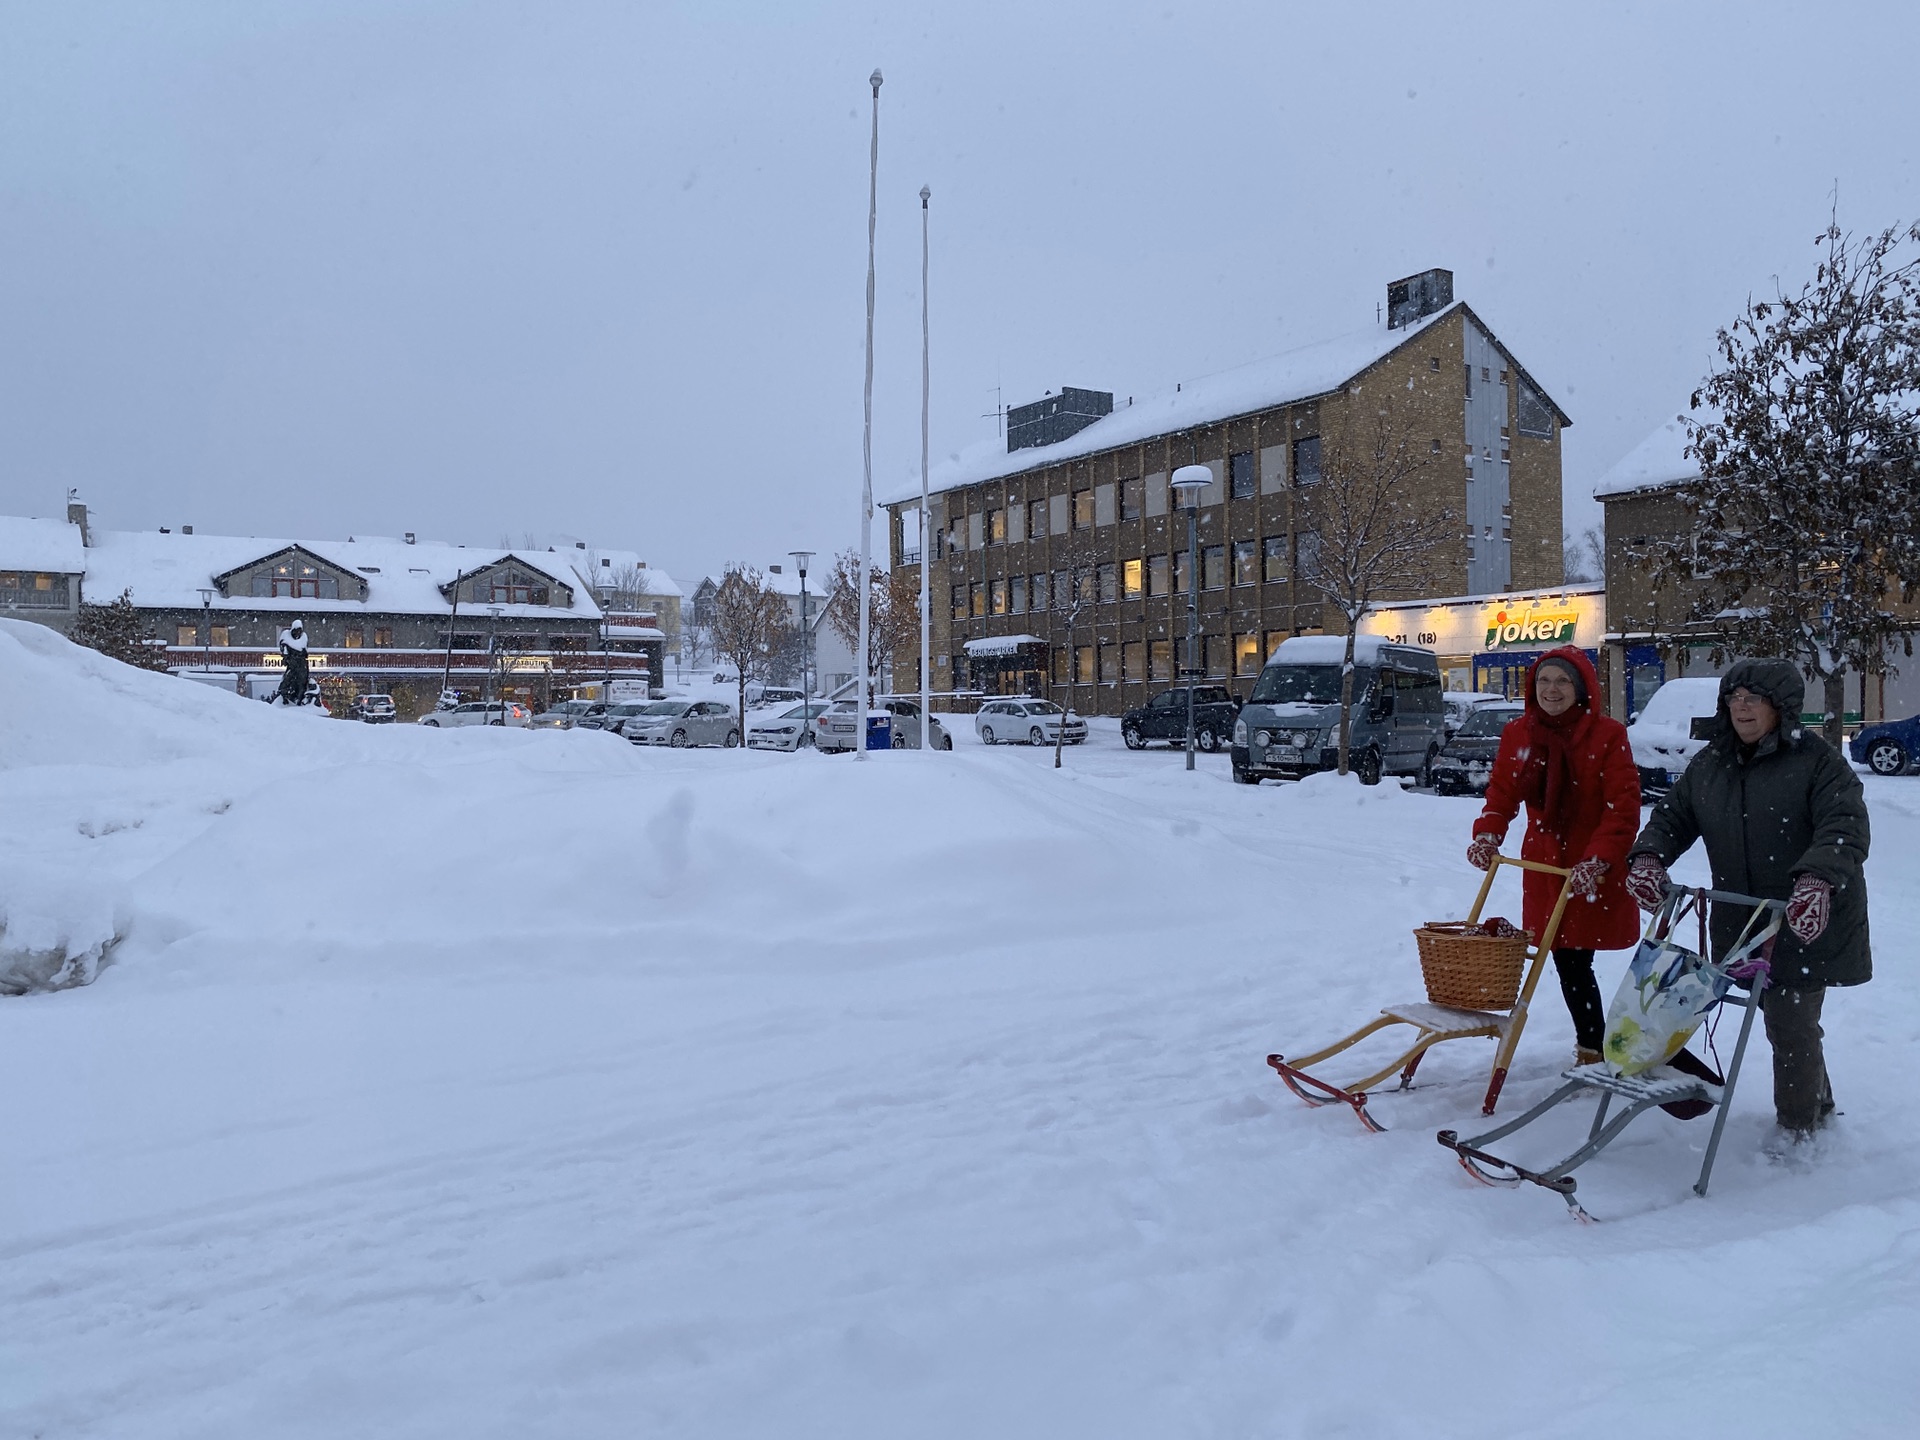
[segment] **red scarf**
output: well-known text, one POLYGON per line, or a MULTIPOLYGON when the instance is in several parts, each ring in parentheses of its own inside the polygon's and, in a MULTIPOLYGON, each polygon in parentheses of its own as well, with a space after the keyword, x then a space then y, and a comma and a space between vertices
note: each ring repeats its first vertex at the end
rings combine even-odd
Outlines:
POLYGON ((1548 828, 1564 842, 1572 818, 1578 788, 1572 757, 1572 750, 1585 739, 1591 717, 1587 705, 1577 703, 1559 716, 1550 716, 1536 706, 1529 708, 1530 740, 1543 773, 1536 795, 1540 805, 1540 816, 1548 828))

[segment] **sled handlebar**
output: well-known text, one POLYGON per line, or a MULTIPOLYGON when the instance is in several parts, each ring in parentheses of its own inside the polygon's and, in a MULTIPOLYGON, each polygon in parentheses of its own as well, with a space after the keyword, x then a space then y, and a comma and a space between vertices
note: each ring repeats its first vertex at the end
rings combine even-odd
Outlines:
POLYGON ((1730 904, 1763 911, 1777 910, 1784 912, 1786 901, 1777 899, 1768 899, 1735 892, 1706 888, 1678 885, 1668 882, 1665 893, 1671 898, 1691 896, 1713 903, 1730 904))

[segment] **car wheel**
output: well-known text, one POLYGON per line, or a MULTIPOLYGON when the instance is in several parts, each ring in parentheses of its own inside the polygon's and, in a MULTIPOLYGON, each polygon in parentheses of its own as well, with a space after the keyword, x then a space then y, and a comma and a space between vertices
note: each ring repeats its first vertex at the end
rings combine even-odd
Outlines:
POLYGON ((1208 754, 1216 752, 1218 741, 1215 733, 1210 727, 1201 727, 1196 734, 1196 743, 1199 750, 1208 754))
POLYGON ((1908 763, 1908 756, 1899 742, 1891 738, 1883 738, 1872 743, 1868 749, 1867 760, 1869 767, 1875 774, 1883 776, 1898 776, 1904 772, 1908 763))
POLYGON ((1382 769, 1381 758, 1377 750, 1370 748, 1363 751, 1353 759, 1352 769, 1363 785, 1378 785, 1382 777, 1382 769))
POLYGON ((891 737, 891 749, 903 750, 907 747, 907 738, 904 732, 895 731, 891 737))
POLYGON ((683 729, 675 729, 670 738, 670 744, 672 748, 686 748, 688 741, 687 732, 683 729))
POLYGON ((730 730, 726 735, 723 742, 724 748, 737 748, 741 742, 740 732, 730 730))
POLYGON ((990 746, 996 743, 993 731, 991 726, 982 726, 980 729, 980 735, 982 742, 986 745, 990 746))
POLYGON ((943 735, 939 749, 943 751, 952 751, 953 747, 953 742, 950 734, 943 735))
POLYGON ((1046 742, 1044 730, 1040 726, 1035 726, 1030 730, 1029 739, 1030 744, 1036 747, 1043 746, 1046 742))
POLYGON ((436 719, 429 718, 422 723, 429 728, 442 728, 442 722, 436 719))
POLYGON ((504 719, 495 719, 485 722, 489 725, 494 726, 504 726, 505 722, 504 719))
POLYGON ((1145 748, 1147 742, 1136 724, 1129 724, 1123 727, 1123 740, 1127 748, 1131 750, 1140 750, 1145 748))
POLYGON ((1417 776, 1416 782, 1421 788, 1433 788, 1433 767, 1439 753, 1437 747, 1430 747, 1427 751, 1417 776))

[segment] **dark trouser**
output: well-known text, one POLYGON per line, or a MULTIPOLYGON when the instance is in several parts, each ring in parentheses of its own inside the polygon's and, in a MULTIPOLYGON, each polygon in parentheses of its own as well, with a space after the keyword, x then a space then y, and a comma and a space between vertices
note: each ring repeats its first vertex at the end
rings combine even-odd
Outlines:
POLYGON ((1825 987, 1805 988, 1768 988, 1761 999, 1766 1032, 1773 1052, 1774 1096, 1777 1120, 1782 1127, 1809 1131, 1820 1125, 1834 1108, 1831 1086, 1824 1060, 1821 1018, 1825 987))
POLYGON ((1577 1045, 1583 1049, 1597 1051, 1602 1048, 1605 1026, 1605 1014, 1593 969, 1594 949, 1555 948, 1552 952, 1564 999, 1574 1025, 1577 1045))

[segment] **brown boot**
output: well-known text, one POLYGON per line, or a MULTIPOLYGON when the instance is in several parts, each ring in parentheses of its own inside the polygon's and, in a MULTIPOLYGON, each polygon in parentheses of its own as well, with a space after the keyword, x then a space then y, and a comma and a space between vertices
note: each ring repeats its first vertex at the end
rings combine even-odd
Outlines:
POLYGON ((1601 1050, 1584 1047, 1576 1047, 1574 1065, 1581 1066, 1597 1065, 1602 1062, 1603 1056, 1601 1050))

